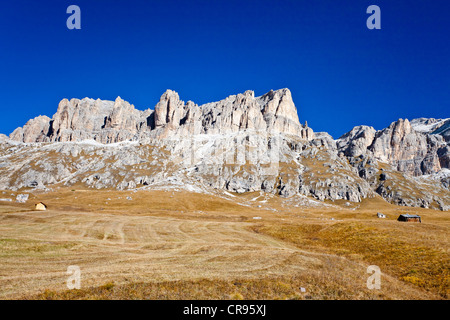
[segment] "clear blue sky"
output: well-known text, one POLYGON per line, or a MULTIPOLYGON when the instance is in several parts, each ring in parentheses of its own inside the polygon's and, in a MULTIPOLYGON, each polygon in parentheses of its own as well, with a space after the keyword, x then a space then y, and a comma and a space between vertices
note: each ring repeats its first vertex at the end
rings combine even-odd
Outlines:
POLYGON ((450 117, 450 1, 446 0, 388 0, 290 0, 225 0, 144 1, 128 0, 64 0, 44 1, 4 0, 0 7, 0 87, 2 116, 0 120, 0 132, 7 134, 39 114, 53 116, 61 98, 86 97, 114 100, 118 95, 142 110, 154 107, 162 93, 169 88, 178 92, 184 101, 191 100, 199 104, 217 100, 250 89, 260 96, 271 89, 290 88, 302 123, 306 120, 315 131, 327 131, 336 138, 358 125, 367 124, 380 130, 399 118, 433 117, 437 118, 450 117), (71 3, 81 7, 81 30, 70 30, 66 28, 67 8, 71 3), (381 7, 381 30, 368 30, 366 9, 371 3, 381 7))

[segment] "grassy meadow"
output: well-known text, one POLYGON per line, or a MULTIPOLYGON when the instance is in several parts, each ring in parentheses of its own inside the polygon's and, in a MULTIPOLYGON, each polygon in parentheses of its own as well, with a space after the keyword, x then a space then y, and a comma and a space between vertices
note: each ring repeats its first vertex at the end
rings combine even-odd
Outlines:
MULTIPOLYGON (((400 207, 389 204, 377 197, 347 206, 344 201, 326 202, 327 206, 313 207, 288 205, 277 197, 266 197, 258 193, 238 195, 199 194, 180 190, 166 191, 137 191, 89 190, 74 187, 46 193, 32 193, 26 204, 0 201, 0 299, 449 299, 450 266, 448 233, 450 220, 448 213, 428 209, 400 207), (67 266, 78 265, 81 271, 81 289, 67 289, 67 266), (381 289, 367 289, 368 265, 378 265, 381 270, 381 289), (400 213, 416 213, 422 215, 422 223, 404 223, 396 220, 400 213), (48 211, 33 211, 34 204, 41 201, 48 205, 48 211), (387 219, 377 219, 376 212, 386 213, 387 219)), ((17 192, 4 191, 0 197, 15 199, 17 192)))

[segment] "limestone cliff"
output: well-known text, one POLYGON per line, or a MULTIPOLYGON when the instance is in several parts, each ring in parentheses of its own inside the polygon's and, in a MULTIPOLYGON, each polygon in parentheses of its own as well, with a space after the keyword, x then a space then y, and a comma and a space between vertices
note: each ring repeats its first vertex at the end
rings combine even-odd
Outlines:
POLYGON ((18 128, 10 135, 10 139, 26 143, 33 142, 60 142, 94 140, 103 143, 113 143, 130 140, 137 141, 142 139, 159 137, 172 138, 189 135, 206 134, 218 134, 233 133, 248 129, 263 132, 293 134, 310 141, 314 136, 313 129, 300 125, 297 111, 288 88, 269 92, 261 97, 255 97, 253 91, 231 96, 223 100, 199 106, 190 100, 185 104, 175 91, 167 90, 161 97, 154 110, 141 111, 119 97, 114 102, 89 99, 63 99, 59 104, 57 111, 51 119, 45 116, 41 116, 27 122, 23 128, 18 128))

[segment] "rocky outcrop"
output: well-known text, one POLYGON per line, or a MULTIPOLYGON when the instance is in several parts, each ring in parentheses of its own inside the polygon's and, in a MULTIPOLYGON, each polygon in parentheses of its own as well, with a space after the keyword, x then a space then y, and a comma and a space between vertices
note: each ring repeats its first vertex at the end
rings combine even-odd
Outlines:
POLYGON ((415 131, 431 134, 438 135, 443 137, 446 142, 450 142, 450 118, 445 119, 423 118, 418 118, 411 121, 411 125, 415 131))
POLYGON ((31 142, 41 142, 45 141, 50 127, 50 119, 46 116, 39 116, 35 118, 28 121, 24 126, 25 127, 20 127, 13 131, 10 136, 10 139, 17 141, 28 143, 31 142))
POLYGON ((340 153, 346 156, 349 162, 357 171, 360 177, 368 181, 373 190, 389 202, 400 205, 410 206, 447 208, 450 196, 448 192, 448 175, 443 175, 443 171, 448 170, 450 163, 450 147, 442 135, 436 133, 438 129, 445 128, 446 121, 431 119, 420 118, 411 121, 400 119, 384 129, 376 132, 373 128, 364 126, 355 127, 352 131, 344 135, 335 142, 340 153), (432 186, 421 187, 417 182, 426 183, 433 181, 432 186))
POLYGON ((450 143, 450 119, 446 119, 448 120, 443 121, 441 125, 432 132, 432 134, 441 135, 447 143, 450 143))
POLYGON ((299 119, 297 114, 297 110, 292 99, 291 92, 287 89, 282 89, 284 90, 271 91, 257 99, 257 104, 262 105, 262 114, 270 132, 280 132, 297 135, 310 141, 314 136, 312 130, 306 126, 299 126, 299 119))
POLYGON ((343 152, 348 157, 369 156, 393 166, 399 171, 408 173, 415 176, 437 172, 443 168, 448 168, 449 150, 448 146, 442 136, 435 134, 430 134, 420 131, 416 131, 408 120, 399 119, 398 121, 394 122, 387 128, 376 132, 372 127, 362 126, 357 127, 337 140, 336 143, 339 151, 343 152))
POLYGON ((416 176, 424 174, 428 174, 439 171, 441 168, 438 155, 437 150, 445 144, 441 137, 425 134, 414 130, 408 120, 400 119, 393 123, 387 128, 377 132, 374 140, 369 149, 374 155, 379 160, 390 163, 400 171, 409 173, 416 176))
POLYGON ((176 129, 180 124, 181 119, 184 118, 185 109, 184 106, 184 102, 179 99, 179 95, 175 91, 167 90, 161 97, 158 103, 155 108, 155 114, 154 119, 155 123, 155 127, 158 128, 167 126, 172 129, 176 129))
POLYGON ((81 100, 75 99, 68 100, 64 98, 60 103, 56 113, 50 122, 50 128, 47 134, 46 140, 51 142, 58 141, 62 142, 71 141, 79 141, 91 139, 103 143, 110 143, 131 140, 146 122, 151 113, 149 110, 145 111, 136 110, 133 106, 119 97, 114 102, 110 101, 95 100, 86 98, 81 100))
POLYGON ((119 97, 114 102, 89 99, 63 99, 59 104, 57 111, 52 119, 42 116, 29 121, 23 128, 18 128, 10 135, 10 139, 22 142, 59 142, 93 140, 103 143, 113 143, 130 140, 137 141, 156 138, 177 138, 200 134, 221 134, 234 133, 245 130, 252 130, 261 132, 291 134, 310 141, 314 136, 313 130, 300 124, 291 93, 287 88, 270 92, 260 97, 255 97, 253 91, 247 91, 242 94, 234 95, 220 101, 199 106, 189 100, 186 105, 175 91, 167 90, 161 97, 154 110, 139 111, 133 106, 119 97))
POLYGON ((441 168, 450 168, 450 145, 440 147, 437 151, 437 156, 438 156, 441 168))
POLYGON ((151 114, 151 110, 143 111, 137 110, 127 102, 118 97, 115 102, 89 99, 63 99, 59 104, 57 111, 51 119, 46 116, 40 116, 27 122, 23 128, 18 128, 10 135, 10 139, 13 140, 27 143, 34 142, 66 142, 71 141, 94 140, 104 143, 109 143, 123 141, 131 139, 146 123, 151 114))
POLYGON ((336 141, 337 147, 339 151, 344 153, 345 156, 350 157, 356 157, 366 154, 369 146, 373 143, 375 136, 376 131, 373 127, 365 126, 357 126, 349 132, 345 134, 336 141))
POLYGON ((199 106, 190 101, 185 105, 176 92, 169 90, 162 96, 160 101, 155 108, 155 124, 156 132, 151 135, 152 137, 159 136, 175 138, 184 137, 188 135, 209 134, 230 134, 247 130, 268 133, 279 133, 297 135, 303 139, 310 140, 315 136, 312 129, 300 124, 296 108, 293 102, 291 94, 287 88, 282 90, 272 91, 260 97, 255 97, 253 90, 241 94, 230 96, 223 100, 199 106))

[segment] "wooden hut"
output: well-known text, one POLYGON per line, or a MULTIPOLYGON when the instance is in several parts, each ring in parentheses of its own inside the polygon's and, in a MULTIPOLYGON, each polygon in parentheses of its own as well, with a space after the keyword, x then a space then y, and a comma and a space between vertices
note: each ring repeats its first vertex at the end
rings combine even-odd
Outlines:
POLYGON ((403 222, 420 222, 421 224, 421 217, 418 215, 405 214, 401 214, 398 218, 397 220, 403 222))

